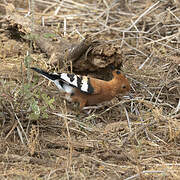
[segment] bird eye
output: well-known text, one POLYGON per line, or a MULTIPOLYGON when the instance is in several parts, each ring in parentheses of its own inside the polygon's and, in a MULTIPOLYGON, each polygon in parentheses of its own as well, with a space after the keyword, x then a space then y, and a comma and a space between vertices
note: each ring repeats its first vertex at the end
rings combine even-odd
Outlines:
POLYGON ((124 85, 121 87, 124 89, 126 89, 126 86, 124 85))
POLYGON ((122 73, 118 70, 117 69, 116 74, 120 74, 122 73))

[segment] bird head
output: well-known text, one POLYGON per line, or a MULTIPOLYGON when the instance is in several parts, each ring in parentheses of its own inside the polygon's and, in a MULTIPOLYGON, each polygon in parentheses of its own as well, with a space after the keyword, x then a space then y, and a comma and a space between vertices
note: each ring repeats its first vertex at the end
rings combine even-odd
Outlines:
POLYGON ((118 93, 125 94, 127 94, 130 90, 130 85, 127 78, 118 70, 114 70, 112 73, 113 75, 113 79, 116 84, 117 89, 118 93))

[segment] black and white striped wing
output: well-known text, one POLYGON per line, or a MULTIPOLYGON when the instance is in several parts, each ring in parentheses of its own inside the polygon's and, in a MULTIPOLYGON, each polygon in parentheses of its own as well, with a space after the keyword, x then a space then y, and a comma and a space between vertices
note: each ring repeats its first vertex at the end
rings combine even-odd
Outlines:
POLYGON ((90 79, 90 78, 86 76, 82 76, 73 74, 61 73, 60 75, 59 73, 60 79, 61 80, 65 83, 66 83, 71 86, 78 88, 80 91, 91 94, 94 92, 94 89, 91 84, 90 79))
POLYGON ((55 83, 58 88, 62 91, 64 91, 68 93, 73 93, 74 89, 74 87, 79 89, 80 91, 91 94, 94 92, 94 89, 91 84, 90 79, 90 78, 86 76, 82 76, 78 75, 65 73, 55 74, 49 73, 45 71, 38 68, 36 68, 32 67, 31 69, 39 73, 44 77, 50 80, 55 83))

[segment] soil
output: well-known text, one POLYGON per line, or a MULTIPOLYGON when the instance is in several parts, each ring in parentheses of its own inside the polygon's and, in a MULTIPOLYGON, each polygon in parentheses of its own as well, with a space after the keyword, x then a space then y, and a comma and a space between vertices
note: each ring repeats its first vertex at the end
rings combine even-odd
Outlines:
POLYGON ((167 1, 141 0, 132 1, 128 0, 118 1, 105 0, 101 1, 62 1, 58 2, 52 1, 35 1, 29 14, 28 4, 21 0, 11 2, 6 0, 0 5, 0 112, 0 179, 108 179, 127 179, 180 179, 180 135, 180 26, 180 2, 171 0, 167 1), (111 101, 97 105, 95 109, 79 112, 77 104, 67 102, 53 84, 31 71, 28 67, 32 66, 41 68, 51 72, 72 72, 108 80, 112 78, 111 69, 112 65, 123 72, 131 84, 131 98, 118 96, 111 101))

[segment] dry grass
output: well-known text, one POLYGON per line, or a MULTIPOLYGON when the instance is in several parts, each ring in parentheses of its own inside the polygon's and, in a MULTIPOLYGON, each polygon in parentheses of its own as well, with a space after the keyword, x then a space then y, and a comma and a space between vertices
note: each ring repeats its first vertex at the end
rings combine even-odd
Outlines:
MULTIPOLYGON (((180 179, 180 104, 180 30, 180 2, 175 0, 163 1, 150 1, 132 0, 113 3, 107 0, 99 1, 80 1, 66 0, 59 3, 55 1, 37 0, 34 7, 34 22, 39 23, 44 17, 44 24, 54 26, 55 31, 66 38, 74 38, 81 39, 87 33, 105 41, 117 43, 123 52, 125 62, 123 70, 131 82, 133 99, 125 99, 121 100, 117 97, 110 102, 95 110, 89 114, 76 112, 76 107, 64 101, 52 84, 48 85, 42 78, 38 79, 30 72, 28 76, 23 64, 25 53, 10 53, 17 48, 7 50, 2 41, 0 47, 4 48, 0 55, 0 127, 1 131, 0 140, 1 144, 0 153, 0 179, 124 179, 128 180, 135 179, 180 179)), ((40 62, 31 60, 31 64, 42 64, 47 59, 41 54, 35 53, 30 55, 40 62)), ((22 14, 26 14, 28 8, 20 1, 15 1, 16 8, 22 14)))

